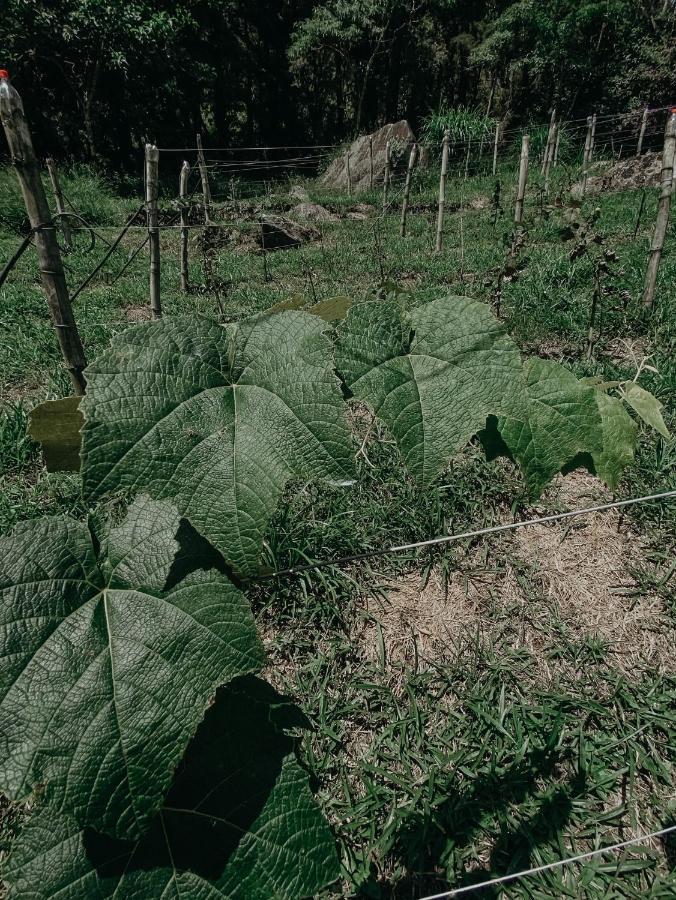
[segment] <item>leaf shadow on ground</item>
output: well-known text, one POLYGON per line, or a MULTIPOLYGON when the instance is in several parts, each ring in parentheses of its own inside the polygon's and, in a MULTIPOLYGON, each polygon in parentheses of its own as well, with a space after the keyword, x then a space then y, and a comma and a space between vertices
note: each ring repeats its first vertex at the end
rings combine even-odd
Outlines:
MULTIPOLYGON (((417 813, 403 826, 396 839, 397 854, 404 868, 412 873, 436 873, 437 890, 448 889, 449 884, 442 874, 444 868, 453 871, 456 852, 480 842, 483 834, 499 832, 486 856, 486 861, 452 879, 452 888, 464 887, 529 867, 533 851, 539 846, 548 845, 561 833, 573 815, 575 797, 585 795, 587 780, 583 771, 576 771, 570 780, 552 786, 569 760, 555 749, 559 733, 553 733, 545 747, 531 750, 504 771, 486 774, 477 778, 467 787, 466 778, 456 775, 457 791, 451 784, 447 790, 447 799, 431 810, 417 813), (535 806, 535 812, 517 822, 510 814, 510 808, 524 803, 535 806), (499 829, 495 828, 495 817, 500 820, 499 829)), ((420 874, 415 874, 399 882, 397 896, 406 896, 407 879, 414 894, 420 887, 420 874)), ((497 897, 498 893, 489 889, 483 892, 486 897, 497 897)))

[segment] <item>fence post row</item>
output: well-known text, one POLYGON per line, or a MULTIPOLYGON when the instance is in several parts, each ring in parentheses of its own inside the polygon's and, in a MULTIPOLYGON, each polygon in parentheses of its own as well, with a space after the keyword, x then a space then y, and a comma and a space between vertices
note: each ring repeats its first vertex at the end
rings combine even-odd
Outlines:
POLYGON ((402 206, 400 225, 400 236, 404 237, 406 234, 406 225, 411 185, 413 170, 417 161, 418 151, 418 147, 417 143, 413 143, 409 156, 402 206))
POLYGON ((48 303, 52 324, 56 332, 65 365, 69 372, 75 394, 81 395, 85 393, 86 381, 83 372, 86 367, 86 360, 82 343, 75 323, 54 225, 44 190, 30 132, 25 118, 22 101, 17 91, 10 85, 8 72, 0 69, 0 114, 12 161, 17 174, 30 224, 35 234, 35 241, 42 284, 48 303))
POLYGON ((656 220, 644 284, 643 303, 646 308, 650 309, 654 308, 656 284, 665 237, 669 220, 674 172, 674 164, 676 156, 676 111, 672 111, 666 127, 662 162, 660 190, 656 220))
POLYGON ((442 151, 438 205, 438 211, 435 252, 441 252, 443 243, 443 229, 445 206, 445 195, 448 166, 450 141, 450 130, 446 128, 442 142, 442 151))
POLYGON ((65 216, 66 210, 58 172, 56 164, 52 158, 47 158, 46 162, 56 206, 57 212, 60 216, 60 223, 63 233, 65 243, 67 248, 72 248, 72 232, 68 220, 65 216))
POLYGON ((180 267, 180 287, 183 292, 187 292, 189 288, 188 263, 188 231, 189 217, 188 194, 188 186, 190 171, 190 166, 188 162, 184 160, 182 164, 179 180, 180 218, 180 257, 179 261, 180 267))
POLYGON ((203 200, 203 207, 205 224, 211 224, 211 196, 207 170, 202 144, 201 133, 196 134, 197 158, 201 181, 203 200))
POLYGON ((526 134, 522 136, 522 144, 521 151, 516 204, 514 221, 517 225, 523 223, 525 194, 528 174, 529 156, 529 135, 526 134))
POLYGON ((388 195, 391 173, 391 144, 389 140, 386 142, 385 151, 384 176, 383 181, 383 212, 387 210, 388 195))
POLYGON ((150 299, 150 307, 153 318, 161 318, 160 279, 160 241, 158 215, 159 178, 159 151, 155 145, 146 143, 145 150, 146 212, 150 252, 149 277, 150 299))

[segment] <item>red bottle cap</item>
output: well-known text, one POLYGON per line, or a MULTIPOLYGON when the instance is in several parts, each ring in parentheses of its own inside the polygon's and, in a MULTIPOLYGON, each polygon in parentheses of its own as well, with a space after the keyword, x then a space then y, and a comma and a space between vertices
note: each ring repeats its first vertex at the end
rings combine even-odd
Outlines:
POLYGON ((0 69, 0 78, 9 79, 9 74, 8 70, 4 69, 0 69))

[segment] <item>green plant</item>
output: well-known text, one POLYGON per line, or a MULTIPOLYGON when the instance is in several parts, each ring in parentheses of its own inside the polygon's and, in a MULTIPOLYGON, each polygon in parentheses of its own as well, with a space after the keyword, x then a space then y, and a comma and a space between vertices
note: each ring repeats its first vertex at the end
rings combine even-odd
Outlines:
MULTIPOLYGON (((133 500, 122 515, 116 503, 80 522, 64 517, 24 522, 0 542, 0 594, 4 619, 0 771, 2 789, 14 800, 33 795, 40 801, 11 853, 7 876, 18 893, 77 898, 84 883, 94 895, 160 896, 169 890, 190 898, 292 898, 314 893, 338 876, 334 845, 295 760, 287 728, 303 724, 288 704, 251 676, 264 662, 249 604, 223 570, 251 576, 258 572, 264 533, 289 477, 322 478, 344 485, 353 473, 353 452, 326 322, 309 312, 272 312, 224 328, 206 319, 167 320, 122 334, 88 371, 88 392, 84 401, 83 482, 86 499, 133 500)), ((346 391, 368 403, 391 431, 410 471, 425 485, 477 433, 493 451, 501 445, 521 464, 533 495, 562 467, 587 453, 599 475, 613 485, 632 454, 636 429, 621 403, 554 363, 532 358, 523 366, 518 349, 486 306, 468 298, 444 297, 407 313, 398 297, 353 305, 338 333, 335 363, 346 391)))
POLYGON ((439 148, 445 131, 449 130, 452 143, 456 142, 477 141, 491 137, 494 132, 497 120, 470 108, 461 106, 452 108, 443 108, 436 112, 430 114, 424 119, 422 128, 421 137, 424 143, 432 147, 439 148))

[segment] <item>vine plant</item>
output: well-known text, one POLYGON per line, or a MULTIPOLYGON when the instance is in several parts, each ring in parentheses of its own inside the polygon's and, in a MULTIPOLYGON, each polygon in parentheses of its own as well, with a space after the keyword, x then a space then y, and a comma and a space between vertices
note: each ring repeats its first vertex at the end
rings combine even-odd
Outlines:
POLYGON ((423 486, 431 483, 453 455, 478 434, 490 454, 507 453, 521 466, 530 494, 535 497, 558 471, 581 459, 613 488, 633 456, 637 429, 624 401, 641 414, 640 387, 583 382, 556 362, 521 358, 519 350, 486 305, 463 297, 444 297, 407 313, 398 295, 353 305, 334 333, 322 316, 288 308, 225 327, 205 318, 146 323, 119 335, 87 373, 81 465, 85 498, 102 502, 87 523, 60 516, 25 522, 0 541, 0 585, 3 661, 0 682, 0 789, 13 800, 30 800, 31 813, 11 852, 5 875, 14 897, 181 897, 189 900, 294 898, 312 895, 340 875, 334 843, 296 759, 290 729, 305 724, 298 711, 256 676, 265 660, 248 601, 235 584, 257 574, 264 535, 288 479, 299 477, 348 482, 354 478, 354 449, 345 416, 345 396, 367 402, 394 437, 409 471, 423 486))

